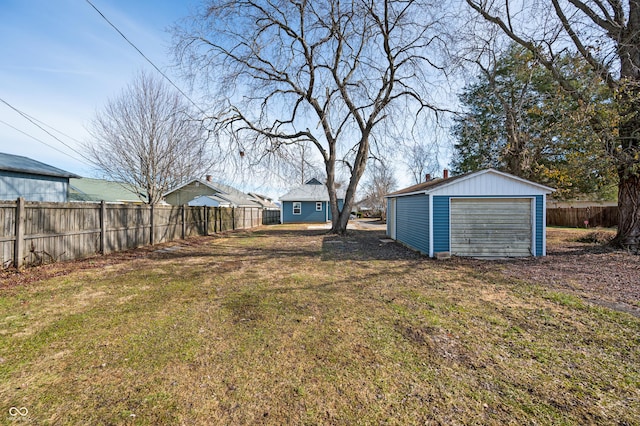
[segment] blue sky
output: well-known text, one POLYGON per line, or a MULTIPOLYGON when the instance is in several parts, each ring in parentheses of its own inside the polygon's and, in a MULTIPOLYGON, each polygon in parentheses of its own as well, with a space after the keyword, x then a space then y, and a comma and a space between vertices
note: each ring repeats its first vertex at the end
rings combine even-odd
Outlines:
MULTIPOLYGON (((46 128, 71 147, 77 147, 76 139, 82 141, 89 140, 87 128, 91 120, 110 98, 116 97, 141 69, 152 71, 151 65, 137 52, 84 0, 0 0, 0 98, 27 114, 68 135, 64 136, 46 128)), ((185 0, 91 0, 94 5, 114 24, 151 60, 182 88, 188 87, 171 67, 172 58, 170 51, 171 35, 166 28, 188 15, 197 2, 185 0)), ((94 176, 93 169, 76 153, 34 125, 4 104, 0 103, 0 151, 29 157, 83 176, 94 176), (31 137, 39 139, 52 147, 35 140, 31 137), (69 153, 73 158, 58 151, 69 153)))
MULTIPOLYGON (((117 96, 141 69, 155 72, 150 64, 115 31, 93 8, 86 0, 0 0, 0 98, 25 113, 67 135, 62 135, 49 128, 44 127, 64 142, 64 144, 37 127, 0 101, 0 152, 26 156, 85 177, 101 177, 92 166, 72 149, 81 150, 76 141, 87 141, 91 139, 87 129, 96 113, 104 107, 109 99, 117 96)), ((172 66, 170 26, 190 15, 201 0, 90 0, 93 4, 149 58, 185 91, 188 87, 172 66)), ((229 180, 220 175, 215 178, 244 190, 259 190, 276 197, 282 190, 278 188, 265 188, 265 183, 257 184, 251 172, 243 171, 229 180)), ((411 184, 408 173, 400 173, 399 182, 400 187, 411 184)), ((190 94, 192 99, 197 100, 198 94, 190 94)))

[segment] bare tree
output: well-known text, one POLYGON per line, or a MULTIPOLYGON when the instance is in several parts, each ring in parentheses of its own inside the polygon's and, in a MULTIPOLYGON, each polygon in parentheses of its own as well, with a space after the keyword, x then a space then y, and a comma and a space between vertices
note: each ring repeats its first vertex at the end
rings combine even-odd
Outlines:
POLYGON ((375 211, 380 213, 381 219, 386 220, 386 202, 385 195, 394 191, 397 187, 397 183, 394 174, 393 169, 386 164, 380 161, 374 161, 372 167, 368 168, 367 175, 364 182, 363 189, 364 197, 362 201, 375 211))
POLYGON ((161 201, 164 193, 188 179, 203 174, 211 163, 211 157, 208 153, 205 135, 200 121, 193 117, 182 95, 151 75, 141 72, 132 83, 127 86, 118 97, 109 101, 102 111, 97 113, 90 129, 93 140, 85 145, 89 156, 97 167, 109 178, 125 184, 133 189, 142 188, 147 192, 147 198, 142 201, 151 204, 156 204, 161 201))
POLYGON ((440 168, 438 158, 438 148, 436 143, 431 144, 423 143, 419 143, 405 146, 403 160, 412 176, 414 185, 424 182, 426 175, 435 175, 440 168))
POLYGON ((178 59, 191 76, 204 79, 208 87, 217 89, 215 98, 227 108, 218 113, 219 124, 235 134, 245 149, 254 151, 256 157, 269 157, 287 146, 303 144, 314 148, 323 160, 332 213, 332 232, 344 234, 358 184, 372 151, 382 150, 386 142, 384 122, 414 119, 435 109, 425 96, 432 78, 427 72, 439 69, 439 56, 445 47, 442 39, 444 20, 439 17, 438 3, 427 0, 384 1, 372 0, 270 0, 210 0, 189 25, 176 30, 178 59), (344 206, 339 210, 336 194, 336 175, 342 171, 349 176, 344 206))
POLYGON ((557 60, 568 47, 580 53, 598 76, 607 84, 611 91, 611 100, 616 103, 617 113, 615 118, 594 110, 590 116, 591 127, 602 139, 605 152, 612 157, 619 177, 618 198, 619 215, 618 232, 614 243, 640 254, 640 3, 636 0, 539 0, 528 2, 514 1, 466 0, 467 4, 487 21, 496 26, 511 39, 529 50, 541 64, 549 70, 561 87, 577 101, 588 108, 590 104, 588 91, 578 85, 572 75, 558 66, 557 60))

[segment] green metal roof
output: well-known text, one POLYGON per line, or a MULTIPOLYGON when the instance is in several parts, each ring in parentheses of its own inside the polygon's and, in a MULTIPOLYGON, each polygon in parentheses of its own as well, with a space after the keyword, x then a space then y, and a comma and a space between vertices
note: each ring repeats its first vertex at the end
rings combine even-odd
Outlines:
POLYGON ((113 202, 140 203, 147 199, 145 194, 142 198, 137 193, 144 194, 146 193, 140 189, 136 192, 132 187, 124 183, 109 181, 100 179, 86 178, 71 178, 69 184, 69 201, 100 201, 113 202))

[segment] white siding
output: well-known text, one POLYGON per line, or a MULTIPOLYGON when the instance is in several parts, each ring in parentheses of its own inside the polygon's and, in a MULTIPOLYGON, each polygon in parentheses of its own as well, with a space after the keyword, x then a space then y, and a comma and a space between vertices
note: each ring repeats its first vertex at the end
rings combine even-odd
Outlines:
POLYGON ((548 191, 535 184, 529 184, 525 181, 494 173, 485 173, 469 177, 474 177, 452 181, 451 185, 445 185, 435 188, 428 192, 434 195, 465 196, 481 196, 485 195, 500 196, 528 196, 546 194, 548 191))

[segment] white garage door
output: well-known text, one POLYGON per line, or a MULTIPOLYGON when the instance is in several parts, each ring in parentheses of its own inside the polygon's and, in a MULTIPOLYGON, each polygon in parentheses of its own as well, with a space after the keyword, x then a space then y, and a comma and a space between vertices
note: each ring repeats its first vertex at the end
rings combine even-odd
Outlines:
POLYGON ((451 199, 451 252, 456 255, 465 256, 515 257, 532 255, 532 200, 528 198, 496 199, 481 198, 477 199, 451 199))

